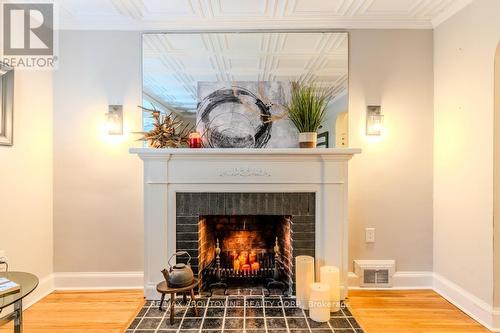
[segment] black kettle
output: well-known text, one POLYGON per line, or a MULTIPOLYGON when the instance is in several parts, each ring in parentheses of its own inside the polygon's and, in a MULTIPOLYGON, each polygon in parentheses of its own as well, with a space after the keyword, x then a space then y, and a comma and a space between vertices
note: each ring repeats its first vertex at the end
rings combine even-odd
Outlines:
POLYGON ((184 251, 178 251, 171 256, 168 261, 168 268, 163 269, 162 272, 169 287, 181 288, 189 285, 193 283, 194 279, 194 275, 192 270, 190 264, 191 257, 188 252, 184 251), (189 258, 186 264, 182 263, 178 263, 172 266, 171 262, 172 258, 182 255, 187 255, 189 258))

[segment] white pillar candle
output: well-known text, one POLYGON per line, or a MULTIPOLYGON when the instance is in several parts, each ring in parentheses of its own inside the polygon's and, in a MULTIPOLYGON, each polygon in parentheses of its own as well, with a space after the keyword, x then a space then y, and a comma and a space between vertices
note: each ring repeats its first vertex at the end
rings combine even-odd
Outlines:
POLYGON ((310 284, 314 282, 314 258, 310 256, 297 256, 295 260, 296 295, 297 301, 297 306, 303 309, 308 309, 309 301, 310 288, 310 284))
POLYGON ((327 322, 330 318, 330 288, 328 284, 322 283, 312 283, 310 286, 309 314, 311 319, 317 322, 327 322))
POLYGON ((334 266, 322 266, 320 269, 320 282, 327 284, 330 288, 330 308, 331 312, 336 312, 340 310, 340 275, 339 268, 334 266))

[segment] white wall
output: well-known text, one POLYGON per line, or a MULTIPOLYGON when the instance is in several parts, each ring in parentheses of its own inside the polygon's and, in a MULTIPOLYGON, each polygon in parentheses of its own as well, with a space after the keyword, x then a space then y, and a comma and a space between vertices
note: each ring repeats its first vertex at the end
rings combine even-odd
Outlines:
POLYGON ((496 53, 495 60, 495 81, 494 83, 495 87, 494 136, 494 304, 496 307, 500 307, 500 42, 499 42, 496 53))
POLYGON ((137 106, 141 104, 141 34, 137 32, 110 32, 98 31, 88 32, 64 31, 60 34, 60 66, 54 77, 55 96, 54 127, 54 200, 55 272, 80 272, 143 271, 142 161, 128 153, 128 148, 137 144, 138 136, 128 132, 141 130, 141 111, 137 106), (103 130, 104 116, 109 104, 124 104, 125 133, 123 137, 107 136, 103 130))
MULTIPOLYGON (((142 194, 142 166, 140 160, 126 152, 129 146, 137 145, 131 136, 113 145, 97 132, 109 104, 124 103, 126 120, 133 129, 140 130, 140 112, 136 107, 140 102, 141 95, 140 56, 141 49, 140 34, 133 32, 86 32, 66 31, 61 33, 60 68, 55 76, 54 209, 55 233, 55 272, 108 271, 140 271, 143 265, 142 194)), ((351 230, 350 245, 351 259, 396 258, 400 270, 432 270, 432 30, 360 30, 351 32, 350 124, 351 138, 350 146, 363 148, 363 154, 352 159, 351 186, 351 230), (378 142, 367 141, 364 135, 365 108, 368 103, 381 103, 387 119, 388 135, 378 142), (363 241, 365 227, 377 227, 377 244, 368 247, 363 241)))
POLYGON ((396 259, 398 271, 432 271, 432 207, 433 95, 433 34, 431 30, 355 30, 350 32, 349 146, 362 148, 363 152, 351 160, 349 181, 350 259, 396 259), (386 133, 381 137, 365 137, 366 105, 381 105, 385 120, 386 133), (376 244, 365 244, 365 227, 376 227, 376 244))
POLYGON ((494 87, 493 89, 495 51, 500 38, 500 0, 477 0, 436 29, 434 46, 435 94, 434 186, 434 268, 436 273, 465 290, 478 299, 473 303, 482 303, 491 306, 493 295, 493 120, 494 87))
POLYGON ((27 303, 50 290, 51 286, 51 276, 53 269, 52 177, 52 159, 53 155, 52 144, 52 72, 46 71, 23 71, 15 70, 14 126, 14 143, 12 147, 0 146, 0 250, 5 251, 9 261, 9 270, 14 270, 32 272, 40 278, 40 285, 27 303))

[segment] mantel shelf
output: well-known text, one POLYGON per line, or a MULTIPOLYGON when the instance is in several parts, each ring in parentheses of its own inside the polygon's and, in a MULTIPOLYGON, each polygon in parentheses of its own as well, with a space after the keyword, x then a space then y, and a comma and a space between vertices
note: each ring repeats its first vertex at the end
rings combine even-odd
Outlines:
POLYGON ((319 156, 332 155, 352 155, 361 153, 361 149, 355 148, 315 148, 311 149, 289 148, 282 148, 276 149, 272 148, 266 149, 239 149, 203 148, 199 149, 179 148, 168 148, 164 149, 146 148, 131 148, 129 153, 146 156, 191 155, 260 155, 315 155, 319 156))

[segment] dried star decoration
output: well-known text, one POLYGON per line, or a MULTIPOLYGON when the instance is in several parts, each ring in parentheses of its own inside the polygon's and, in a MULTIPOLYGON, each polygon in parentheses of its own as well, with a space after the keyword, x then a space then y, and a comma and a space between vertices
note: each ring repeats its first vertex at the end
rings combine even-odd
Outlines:
POLYGON ((193 126, 186 124, 177 116, 172 113, 164 115, 162 115, 160 111, 139 106, 143 110, 151 113, 154 120, 153 129, 148 132, 140 132, 144 136, 138 140, 148 141, 150 147, 155 148, 179 148, 188 147, 188 138, 190 133, 194 130, 193 126))

